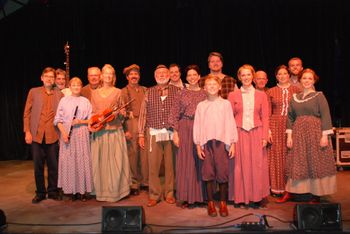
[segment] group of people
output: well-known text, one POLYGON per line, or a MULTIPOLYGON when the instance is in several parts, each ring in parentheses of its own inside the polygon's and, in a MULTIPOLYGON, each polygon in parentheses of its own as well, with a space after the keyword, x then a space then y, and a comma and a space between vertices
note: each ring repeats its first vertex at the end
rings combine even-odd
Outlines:
POLYGON ((320 202, 320 196, 331 194, 336 191, 336 171, 332 148, 329 136, 333 133, 328 103, 323 93, 315 90, 314 85, 319 78, 313 69, 303 69, 301 58, 291 58, 287 66, 279 65, 275 71, 277 85, 266 89, 268 78, 265 71, 255 71, 253 66, 246 64, 238 68, 237 77, 241 84, 239 89, 234 78, 223 73, 223 56, 217 52, 211 52, 208 57, 209 74, 201 78, 198 65, 188 65, 184 71, 187 83, 182 82, 180 67, 173 63, 169 67, 159 64, 153 73, 157 85, 147 88, 140 85, 140 66, 133 64, 123 69, 128 82, 125 88, 119 89, 115 87, 116 77, 114 68, 107 63, 101 70, 97 67, 89 67, 88 72, 89 84, 83 87, 82 82, 78 77, 70 78, 68 87, 54 82, 64 70, 45 68, 40 77, 44 86, 30 89, 24 112, 25 143, 31 144, 35 175, 36 195, 31 202, 38 203, 45 199, 59 199, 59 190, 71 195, 73 200, 85 200, 93 194, 98 201, 115 202, 129 195, 138 196, 141 189, 147 189, 149 195, 147 206, 154 207, 162 200, 173 205, 177 200, 183 208, 191 208, 207 202, 208 216, 217 216, 215 193, 219 195, 219 215, 228 216, 227 202, 231 200, 235 207, 258 208, 265 206, 267 196, 272 195, 278 197, 277 202, 281 203, 289 201, 299 194, 311 194, 310 202, 320 202), (48 168, 48 187, 45 186, 44 173, 45 161, 48 168), (164 175, 164 187, 160 180, 164 175))

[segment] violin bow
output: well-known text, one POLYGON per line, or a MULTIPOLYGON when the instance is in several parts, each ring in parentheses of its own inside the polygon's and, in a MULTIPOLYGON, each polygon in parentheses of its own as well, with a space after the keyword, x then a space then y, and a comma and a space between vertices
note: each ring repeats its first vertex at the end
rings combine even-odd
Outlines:
MULTIPOLYGON (((116 107, 113 108, 111 112, 112 113, 114 113, 122 109, 127 106, 136 99, 134 98, 124 104, 120 106, 116 107)), ((106 123, 106 121, 110 115, 108 115, 108 116, 101 120, 98 124, 99 125, 103 124, 105 121, 106 123)))

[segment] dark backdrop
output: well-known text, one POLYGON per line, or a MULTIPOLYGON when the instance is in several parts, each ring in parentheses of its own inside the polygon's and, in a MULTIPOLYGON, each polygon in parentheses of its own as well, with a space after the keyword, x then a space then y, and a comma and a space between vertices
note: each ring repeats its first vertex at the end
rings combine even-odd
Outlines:
POLYGON ((117 87, 123 87, 126 83, 121 70, 134 62, 141 66, 142 84, 149 86, 154 84, 153 71, 158 63, 168 64, 175 62, 184 67, 192 63, 200 65, 202 74, 208 73, 207 58, 209 51, 220 51, 224 57, 224 72, 235 77, 238 67, 245 63, 251 64, 257 69, 266 70, 269 76, 269 87, 275 86, 274 68, 281 64, 287 64, 289 58, 296 56, 303 58, 304 66, 314 68, 321 78, 316 88, 324 92, 329 102, 334 126, 350 126, 349 99, 346 77, 350 62, 349 30, 350 26, 350 9, 345 6, 346 0, 188 0, 164 0, 160 1, 146 0, 36 0, 0 21, 1 69, 1 77, 2 87, 0 105, 2 110, 0 160, 28 158, 28 148, 24 142, 22 117, 25 100, 30 87, 41 85, 40 76, 42 69, 47 66, 65 68, 64 44, 69 40, 70 46, 70 76, 80 76, 86 84, 86 69, 90 66, 102 66, 106 63, 112 64, 117 72, 117 87))

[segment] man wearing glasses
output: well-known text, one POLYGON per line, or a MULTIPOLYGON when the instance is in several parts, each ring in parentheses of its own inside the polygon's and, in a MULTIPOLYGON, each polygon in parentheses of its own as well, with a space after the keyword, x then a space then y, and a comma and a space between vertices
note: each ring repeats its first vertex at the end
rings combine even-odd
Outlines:
POLYGON ((42 71, 41 79, 43 86, 30 89, 26 102, 23 119, 24 123, 25 142, 31 145, 32 156, 34 163, 34 171, 36 187, 36 194, 32 201, 33 204, 37 204, 46 198, 46 194, 48 194, 48 198, 56 200, 58 199, 58 190, 57 186, 58 174, 58 131, 54 126, 53 122, 59 101, 63 96, 59 89, 54 88, 55 74, 55 69, 48 67, 42 71), (45 182, 44 170, 45 162, 47 163, 48 173, 48 185, 46 189, 45 182))

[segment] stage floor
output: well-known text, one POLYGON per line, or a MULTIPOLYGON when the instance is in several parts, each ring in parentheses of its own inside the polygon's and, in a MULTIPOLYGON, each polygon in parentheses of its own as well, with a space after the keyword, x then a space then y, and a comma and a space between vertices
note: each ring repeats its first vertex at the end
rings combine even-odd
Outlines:
MULTIPOLYGON (((229 207, 229 216, 224 218, 219 216, 214 218, 208 216, 205 208, 183 209, 180 207, 162 202, 156 206, 150 208, 146 206, 147 202, 147 192, 143 191, 139 196, 130 196, 116 203, 100 202, 94 200, 90 200, 86 202, 65 200, 61 201, 45 200, 38 204, 32 204, 31 201, 34 195, 35 187, 32 161, 0 161, 0 209, 4 211, 7 219, 8 226, 3 233, 101 233, 102 209, 103 206, 143 206, 145 215, 145 227, 142 231, 146 233, 157 232, 183 233, 216 232, 239 232, 239 230, 233 226, 244 221, 259 221, 259 216, 263 215, 267 215, 267 221, 272 228, 268 229, 271 232, 279 231, 286 232, 294 230, 290 223, 293 219, 293 210, 296 204, 301 203, 289 202, 282 204, 276 204, 273 197, 268 198, 269 202, 266 209, 246 209, 234 208, 231 204, 229 207), (199 227, 195 230, 180 230, 181 228, 190 227, 199 227), (204 228, 210 226, 215 229, 204 228)), ((343 232, 350 232, 350 170, 338 171, 337 178, 338 192, 335 194, 326 198, 326 201, 332 203, 340 203, 343 222, 343 232)))

